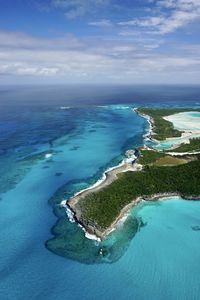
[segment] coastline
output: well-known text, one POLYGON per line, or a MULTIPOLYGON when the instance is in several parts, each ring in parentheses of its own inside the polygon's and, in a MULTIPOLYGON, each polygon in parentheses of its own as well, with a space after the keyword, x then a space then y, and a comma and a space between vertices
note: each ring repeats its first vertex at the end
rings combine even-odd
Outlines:
POLYGON ((193 201, 200 201, 200 195, 198 196, 194 196, 188 195, 190 196, 184 196, 180 194, 176 193, 158 193, 160 194, 155 194, 149 197, 150 196, 142 196, 132 200, 131 202, 122 209, 119 215, 116 219, 99 237, 101 240, 105 238, 108 234, 115 230, 116 230, 119 225, 120 222, 124 216, 128 217, 128 214, 131 209, 135 206, 144 201, 146 202, 161 201, 168 200, 172 198, 174 198, 171 200, 178 199, 193 201))
MULTIPOLYGON (((173 198, 172 200, 177 199, 179 199, 191 201, 200 201, 200 194, 199 196, 195 196, 189 195, 185 196, 178 193, 157 193, 159 194, 154 194, 150 196, 141 196, 134 199, 128 204, 123 208, 118 216, 110 226, 104 231, 100 231, 96 228, 90 226, 86 227, 85 226, 81 221, 77 219, 76 213, 75 213, 72 208, 71 211, 73 211, 73 221, 71 222, 77 222, 78 226, 80 226, 85 233, 86 238, 87 238, 98 241, 99 242, 104 239, 112 232, 115 230, 124 223, 129 213, 132 208, 140 203, 146 201, 144 202, 164 201, 173 198)), ((68 208, 69 207, 66 203, 64 207, 68 208)))
MULTIPOLYGON (((171 197, 177 197, 182 199, 195 200, 200 200, 200 196, 197 197, 190 195, 186 197, 177 193, 168 193, 154 194, 151 196, 147 196, 143 195, 134 199, 122 209, 120 213, 111 225, 103 231, 99 230, 93 226, 83 224, 85 223, 81 219, 81 212, 76 206, 79 200, 87 195, 92 192, 96 192, 101 189, 110 184, 117 179, 117 175, 122 172, 133 171, 141 170, 143 166, 137 163, 137 158, 135 155, 134 162, 130 164, 126 163, 129 161, 125 159, 116 166, 112 167, 108 169, 103 173, 102 178, 95 183, 91 186, 76 193, 74 196, 67 200, 63 200, 61 203, 61 206, 65 207, 68 217, 71 222, 76 222, 84 230, 86 238, 97 240, 95 241, 100 241, 103 239, 125 221, 131 208, 132 208, 142 201, 153 201, 169 199, 171 197)), ((159 141, 152 138, 153 132, 154 122, 153 118, 147 115, 138 112, 136 108, 131 109, 142 117, 146 119, 149 125, 149 130, 142 136, 146 139, 149 139, 159 143, 159 141)), ((187 152, 183 153, 169 152, 165 153, 174 156, 178 156, 199 154, 199 152, 187 152)), ((178 142, 174 147, 169 149, 169 151, 174 149, 179 146, 178 142)), ((181 138, 182 136, 186 132, 182 132, 181 138)), ((161 150, 153 149, 158 152, 161 150)))
POLYGON ((131 109, 138 115, 142 117, 147 120, 147 121, 149 125, 149 127, 147 131, 143 136, 145 139, 146 140, 154 140, 155 142, 159 142, 158 141, 152 138, 153 133, 154 135, 153 129, 154 125, 154 121, 152 117, 147 115, 143 113, 138 112, 138 109, 136 108, 131 109))

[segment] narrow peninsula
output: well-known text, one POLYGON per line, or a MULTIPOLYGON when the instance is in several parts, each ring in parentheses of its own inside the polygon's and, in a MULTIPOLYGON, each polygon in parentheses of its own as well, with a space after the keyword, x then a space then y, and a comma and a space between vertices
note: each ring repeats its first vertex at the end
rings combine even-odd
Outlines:
MULTIPOLYGON (((150 126, 146 139, 153 143, 145 144, 141 149, 129 150, 126 154, 127 158, 118 166, 104 173, 104 177, 100 183, 93 186, 80 192, 73 197, 61 203, 68 208, 73 214, 74 219, 89 233, 101 239, 105 238, 117 225, 118 223, 129 210, 138 203, 143 200, 150 201, 171 196, 178 196, 190 200, 200 200, 200 194, 200 110, 188 109, 160 109, 141 108, 133 110, 138 114, 148 119, 150 126), (186 113, 189 121, 185 129, 181 129, 176 126, 175 122, 171 122, 170 116, 179 117, 181 113, 186 113), (158 144, 169 140, 173 140, 173 145, 171 148, 155 149, 154 144, 158 144), (194 113, 199 114, 198 126, 192 123, 191 118, 194 113)), ((184 122, 184 117, 180 120, 184 122)))

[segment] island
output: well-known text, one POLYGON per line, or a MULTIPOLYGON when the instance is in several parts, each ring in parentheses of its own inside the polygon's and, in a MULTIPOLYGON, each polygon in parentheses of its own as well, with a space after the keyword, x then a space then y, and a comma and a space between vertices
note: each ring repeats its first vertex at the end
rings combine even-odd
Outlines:
POLYGON ((200 194, 200 115, 196 126, 194 117, 194 128, 178 129, 170 120, 170 116, 174 115, 176 119, 180 113, 188 113, 188 122, 191 126, 190 114, 199 113, 200 110, 190 109, 163 109, 139 108, 133 110, 142 117, 146 118, 150 124, 148 133, 145 138, 158 144, 173 138, 173 147, 169 149, 157 149, 152 145, 145 145, 139 149, 130 150, 126 152, 126 157, 121 164, 107 171, 101 181, 85 190, 81 191, 68 200, 62 201, 61 205, 67 208, 70 212, 72 217, 85 231, 89 237, 95 237, 102 240, 117 227, 117 225, 127 214, 130 209, 142 201, 150 201, 160 199, 164 199, 174 196, 178 196, 184 199, 193 200, 200 200, 200 194))

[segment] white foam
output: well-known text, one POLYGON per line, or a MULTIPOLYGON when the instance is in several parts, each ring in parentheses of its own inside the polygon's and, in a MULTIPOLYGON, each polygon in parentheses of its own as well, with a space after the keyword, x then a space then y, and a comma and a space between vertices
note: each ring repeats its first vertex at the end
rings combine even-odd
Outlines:
POLYGON ((99 105, 96 107, 101 108, 109 108, 109 106, 107 105, 99 105))
POLYGON ((129 214, 128 213, 126 214, 117 222, 116 227, 121 227, 124 223, 128 217, 129 214))
POLYGON ((72 108, 69 106, 61 106, 60 109, 62 110, 66 110, 72 108))
POLYGON ((46 155, 45 153, 45 158, 47 159, 53 156, 52 155, 51 153, 47 153, 46 155))
POLYGON ((124 110, 130 109, 130 107, 128 106, 124 106, 118 105, 120 106, 116 106, 112 107, 115 109, 124 110))
POLYGON ((137 160, 137 156, 133 155, 130 157, 125 159, 126 164, 127 163, 132 163, 136 158, 137 160))
MULTIPOLYGON (((66 204, 66 200, 62 200, 64 201, 61 201, 60 206, 66 209, 66 213, 70 222, 73 223, 75 222, 74 215, 74 214, 69 208, 66 204)), ((85 237, 91 240, 96 240, 94 241, 100 242, 101 240, 100 238, 93 234, 88 233, 84 227, 79 223, 78 222, 78 226, 84 231, 85 235, 85 237)))
POLYGON ((79 227, 84 231, 85 235, 86 238, 91 240, 95 240, 95 241, 99 242, 102 240, 100 238, 93 234, 88 233, 84 227, 79 223, 78 222, 78 227, 79 227))
POLYGON ((153 121, 151 117, 147 115, 143 114, 140 114, 142 117, 146 119, 149 125, 149 127, 146 132, 143 136, 143 137, 146 141, 151 139, 150 138, 150 137, 153 132, 153 127, 152 123, 153 121))
POLYGON ((66 211, 66 212, 70 222, 73 223, 75 222, 74 215, 74 214, 67 206, 66 211))
POLYGON ((73 223, 75 222, 74 215, 74 214, 69 208, 66 204, 66 200, 63 200, 60 204, 60 206, 66 209, 66 213, 70 222, 73 223))
POLYGON ((61 207, 66 207, 66 200, 62 200, 60 204, 61 207))
POLYGON ((101 240, 101 239, 96 236, 97 235, 89 234, 86 230, 85 232, 85 236, 87 239, 94 240, 98 242, 102 241, 101 240))

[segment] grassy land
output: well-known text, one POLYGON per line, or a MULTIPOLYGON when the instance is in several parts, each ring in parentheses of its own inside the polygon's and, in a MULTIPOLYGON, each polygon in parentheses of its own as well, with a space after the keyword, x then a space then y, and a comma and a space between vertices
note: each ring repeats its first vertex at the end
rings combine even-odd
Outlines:
POLYGON ((122 173, 119 175, 117 180, 98 192, 89 194, 89 195, 79 201, 78 205, 82 215, 82 220, 85 225, 91 225, 101 230, 108 228, 120 213, 122 209, 134 199, 139 196, 143 196, 147 197, 159 193, 179 193, 183 196, 191 195, 196 196, 200 196, 200 156, 198 156, 196 161, 193 161, 186 164, 170 167, 146 166, 143 171, 122 173))
POLYGON ((140 113, 145 114, 153 118, 154 122, 154 127, 153 129, 155 134, 154 137, 158 140, 164 140, 167 138, 176 137, 180 137, 181 135, 181 131, 174 129, 174 127, 172 123, 168 121, 163 119, 164 116, 166 116, 182 112, 191 111, 197 111, 199 110, 189 109, 181 109, 177 108, 171 109, 161 109, 143 108, 139 108, 138 111, 140 113))
POLYGON ((181 145, 177 148, 172 151, 175 152, 187 152, 196 151, 200 151, 200 138, 192 138, 194 139, 190 139, 190 143, 188 144, 183 144, 181 145))
POLYGON ((155 162, 154 165, 157 166, 174 166, 188 163, 190 161, 187 159, 183 158, 179 158, 168 155, 164 156, 166 157, 162 157, 155 162))

